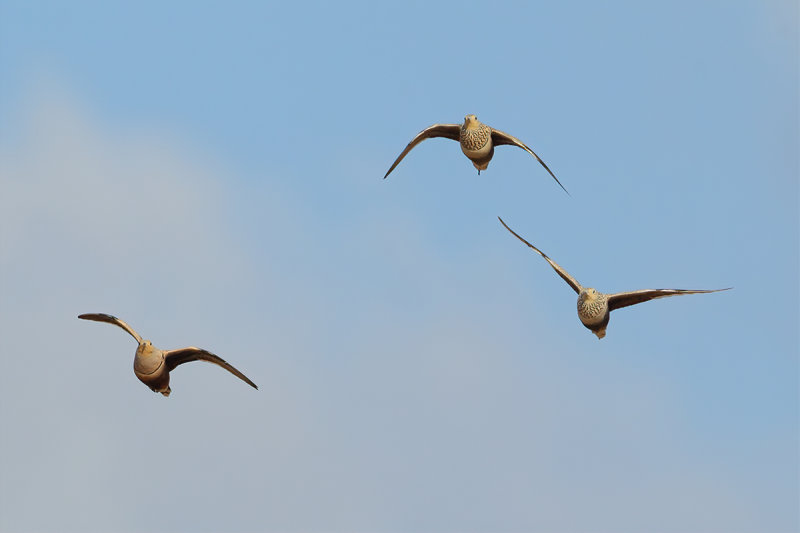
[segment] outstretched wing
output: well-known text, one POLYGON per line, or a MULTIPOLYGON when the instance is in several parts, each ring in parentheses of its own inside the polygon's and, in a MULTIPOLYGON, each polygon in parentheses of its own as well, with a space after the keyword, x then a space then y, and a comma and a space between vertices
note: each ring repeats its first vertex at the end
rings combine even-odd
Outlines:
POLYGON ((423 130, 412 140, 398 157, 384 176, 384 180, 388 176, 406 155, 418 144, 424 140, 435 137, 443 137, 457 141, 459 140, 461 126, 457 124, 435 124, 423 130))
POLYGON ((517 138, 498 130, 492 128, 492 141, 494 146, 507 145, 513 145, 523 149, 533 156, 547 171, 565 192, 569 193, 541 158, 526 145, 517 138))
POLYGON ((234 367, 218 356, 205 350, 194 347, 188 347, 182 349, 172 350, 165 352, 165 359, 168 370, 171 371, 176 367, 184 363, 200 360, 213 363, 227 370, 257 390, 259 388, 254 383, 242 373, 234 367))
POLYGON ((117 317, 111 315, 99 313, 92 313, 88 314, 82 314, 77 317, 81 319, 104 322, 116 325, 126 331, 135 338, 137 342, 141 344, 143 340, 141 336, 126 323, 117 317))
POLYGON ((692 290, 670 289, 648 289, 619 293, 608 295, 608 303, 609 311, 645 302, 654 299, 680 295, 691 294, 710 293, 728 290, 732 288, 724 288, 726 289, 708 290, 692 290))
POLYGON ((505 228, 521 241, 539 254, 547 261, 560 277, 566 281, 573 289, 576 293, 580 293, 583 287, 565 270, 541 251, 508 227, 502 219, 499 216, 498 218, 505 228))

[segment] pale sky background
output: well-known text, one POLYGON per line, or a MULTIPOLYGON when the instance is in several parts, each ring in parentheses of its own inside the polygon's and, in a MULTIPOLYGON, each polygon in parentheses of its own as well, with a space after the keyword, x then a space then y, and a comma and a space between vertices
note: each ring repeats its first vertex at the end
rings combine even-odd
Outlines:
POLYGON ((788 532, 800 530, 798 515, 798 197, 798 4, 792 1, 692 2, 391 3, 141 2, 0 2, 0 530, 4 532, 788 532), (501 228, 497 215, 586 284, 608 292, 657 287, 735 289, 726 293, 670 298, 615 312, 602 342, 578 322, 574 294, 546 263, 501 228), (260 385, 256 392, 219 368, 198 362, 175 370, 169 399, 152 393, 131 372, 135 343, 120 328, 76 319, 87 311, 119 315, 162 349, 199 345, 224 357, 260 385), (548 164, 573 196, 566 195, 524 151, 502 146, 480 177, 453 141, 434 139, 417 146, 385 182, 381 177, 415 133, 435 122, 461 122, 468 113, 527 142, 548 164))

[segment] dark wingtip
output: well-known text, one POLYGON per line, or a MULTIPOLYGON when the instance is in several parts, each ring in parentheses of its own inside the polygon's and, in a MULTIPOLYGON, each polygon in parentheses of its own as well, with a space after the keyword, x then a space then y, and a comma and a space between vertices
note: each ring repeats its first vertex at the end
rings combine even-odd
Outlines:
POLYGON ((566 194, 570 197, 571 197, 571 194, 569 192, 557 178, 551 173, 551 175, 566 194))
POLYGON ((537 157, 537 158, 542 165, 567 195, 571 197, 571 195, 550 169, 549 168, 542 160, 537 157))
POLYGON ((251 380, 246 376, 243 374, 242 373, 239 377, 249 385, 255 389, 258 390, 258 386, 251 380))
POLYGON ((397 166, 398 162, 396 160, 395 163, 390 167, 386 173, 383 178, 385 180, 393 171, 397 166))
POLYGON ((725 288, 719 289, 703 290, 699 291, 700 292, 707 293, 720 292, 724 291, 731 290, 735 287, 729 287, 725 288))
POLYGON ((114 318, 116 318, 111 315, 110 315, 103 313, 85 313, 77 316, 79 319, 90 320, 95 320, 98 316, 114 318))

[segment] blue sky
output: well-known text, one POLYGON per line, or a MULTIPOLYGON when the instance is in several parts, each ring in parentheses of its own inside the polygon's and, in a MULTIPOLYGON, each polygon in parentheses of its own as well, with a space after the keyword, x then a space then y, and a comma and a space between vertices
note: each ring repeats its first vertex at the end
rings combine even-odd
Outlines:
POLYGON ((453 532, 457 531, 784 532, 799 530, 798 285, 798 8, 796 2, 542 3, 233 3, 11 2, 0 2, 0 354, 5 369, 0 375, 0 531, 302 531, 453 532), (135 345, 121 330, 75 318, 86 311, 117 314, 162 349, 199 345, 224 357, 261 386, 257 393, 212 365, 185 365, 175 371, 168 400, 150 392, 130 372, 135 345), (606 338, 599 341, 577 321, 574 294, 544 261, 501 228, 497 215, 586 284, 610 292, 656 287, 735 289, 731 292, 657 300, 613 313, 606 338), (435 122, 459 123, 469 113, 531 145, 571 193, 567 197, 529 154, 503 146, 480 177, 453 141, 434 139, 417 146, 384 182, 383 175, 415 133, 435 122))

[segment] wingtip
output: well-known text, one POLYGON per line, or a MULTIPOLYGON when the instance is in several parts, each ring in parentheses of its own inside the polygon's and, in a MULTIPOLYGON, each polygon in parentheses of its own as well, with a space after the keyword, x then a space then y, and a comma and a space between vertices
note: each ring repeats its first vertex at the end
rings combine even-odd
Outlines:
POLYGON ((715 289, 699 291, 702 292, 708 293, 721 292, 731 290, 735 287, 726 287, 728 288, 715 289))
POLYGON ((551 175, 555 180, 557 183, 568 196, 571 197, 571 195, 569 192, 557 178, 551 173, 551 175))
MULTIPOLYGON (((505 229, 506 229, 519 239, 522 240, 520 236, 515 233, 504 221, 499 215, 498 219, 505 229)), ((523 242, 525 242, 524 239, 523 242)))

